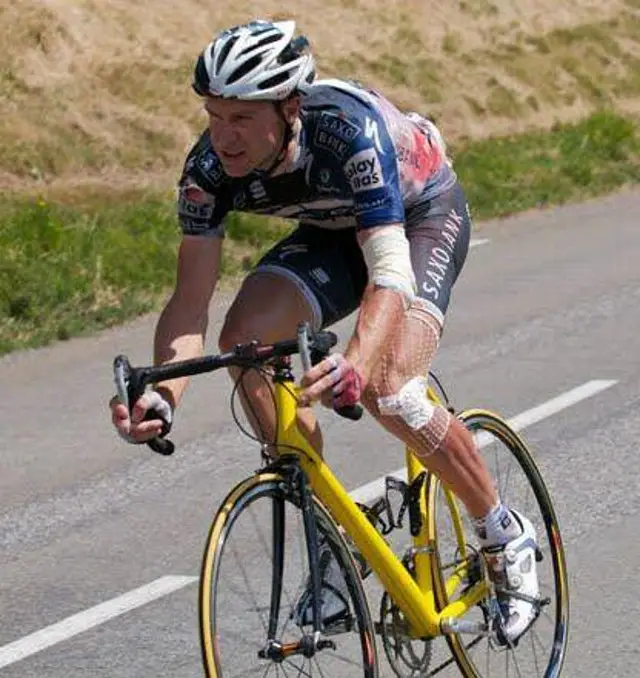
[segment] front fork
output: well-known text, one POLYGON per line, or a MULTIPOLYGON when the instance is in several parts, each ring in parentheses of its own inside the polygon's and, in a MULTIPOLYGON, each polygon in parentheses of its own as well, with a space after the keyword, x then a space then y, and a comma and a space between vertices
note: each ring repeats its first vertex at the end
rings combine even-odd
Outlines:
POLYGON ((309 488, 306 476, 299 467, 293 466, 285 471, 287 481, 299 499, 302 513, 310 575, 309 582, 311 590, 312 620, 312 633, 304 634, 298 642, 283 644, 276 637, 281 604, 285 551, 285 498, 274 499, 272 509, 273 533, 273 552, 271 597, 267 644, 259 652, 259 657, 279 662, 293 655, 303 655, 311 658, 318 650, 336 647, 332 641, 321 638, 321 591, 322 587, 319 560, 319 537, 312 493, 309 488))

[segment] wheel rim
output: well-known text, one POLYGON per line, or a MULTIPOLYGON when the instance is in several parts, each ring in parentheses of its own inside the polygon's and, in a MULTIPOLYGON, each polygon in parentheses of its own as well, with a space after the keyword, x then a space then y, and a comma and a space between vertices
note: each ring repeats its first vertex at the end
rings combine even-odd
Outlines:
MULTIPOLYGON (((273 525, 268 506, 277 498, 284 510, 285 541, 281 607, 276 626, 275 640, 288 647, 301 641, 312 629, 297 625, 291 614, 305 589, 308 570, 302 515, 298 507, 282 488, 284 483, 255 484, 239 497, 228 511, 221 529, 212 532, 221 544, 220 548, 208 547, 205 559, 212 561, 209 568, 210 586, 201 585, 201 622, 210 626, 203 630, 203 637, 210 637, 211 651, 205 658, 210 676, 229 678, 253 675, 268 676, 307 675, 356 676, 375 676, 375 647, 367 609, 354 613, 355 630, 339 633, 345 627, 329 629, 326 636, 337 645, 335 649, 323 649, 310 658, 295 653, 276 662, 258 655, 267 645, 271 598, 272 537, 273 525)), ((318 527, 328 532, 326 512, 317 504, 318 527)))
MULTIPOLYGON (((544 559, 537 564, 541 597, 549 600, 530 629, 522 637, 515 648, 496 648, 485 638, 475 638, 469 635, 456 635, 448 637, 450 647, 464 676, 518 676, 554 678, 559 675, 564 658, 568 634, 568 597, 565 560, 559 529, 550 501, 537 467, 523 448, 524 444, 501 420, 487 414, 472 414, 463 420, 473 432, 482 454, 496 482, 503 502, 519 511, 533 522, 544 559)), ((438 547, 434 577, 437 601, 440 609, 457 596, 458 591, 449 598, 445 592, 444 583, 457 551, 466 548, 469 562, 473 559, 473 554, 478 545, 464 506, 458 502, 460 515, 465 529, 465 544, 452 537, 453 523, 440 482, 432 477, 429 492, 432 535, 438 547)), ((486 617, 479 606, 465 618, 481 621, 486 617)))

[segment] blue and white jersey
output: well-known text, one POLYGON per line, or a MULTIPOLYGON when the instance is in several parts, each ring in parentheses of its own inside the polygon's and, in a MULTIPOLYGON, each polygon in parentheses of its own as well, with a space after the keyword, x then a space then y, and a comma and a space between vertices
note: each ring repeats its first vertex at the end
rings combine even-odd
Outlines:
POLYGON ((222 235, 224 218, 230 210, 279 216, 326 228, 366 228, 393 223, 409 223, 420 218, 426 203, 450 189, 456 183, 456 176, 448 161, 441 137, 433 124, 416 114, 403 114, 380 94, 351 82, 339 80, 321 80, 308 87, 303 94, 295 158, 281 173, 271 177, 257 171, 241 178, 228 177, 212 146, 208 131, 204 132, 187 157, 179 189, 179 216, 183 233, 193 235, 222 235))

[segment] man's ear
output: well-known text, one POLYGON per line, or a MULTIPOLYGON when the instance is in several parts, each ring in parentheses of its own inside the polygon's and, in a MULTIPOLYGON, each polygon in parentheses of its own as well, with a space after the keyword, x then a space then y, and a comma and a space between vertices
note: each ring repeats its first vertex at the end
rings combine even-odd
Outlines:
POLYGON ((281 103, 281 111, 284 118, 289 125, 293 125, 293 124, 298 116, 300 109, 301 101, 299 95, 293 95, 281 103))

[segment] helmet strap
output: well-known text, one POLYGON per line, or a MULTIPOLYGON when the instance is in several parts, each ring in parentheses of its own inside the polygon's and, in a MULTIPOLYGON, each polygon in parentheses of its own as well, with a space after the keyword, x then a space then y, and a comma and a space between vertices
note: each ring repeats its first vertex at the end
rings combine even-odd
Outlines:
POLYGON ((272 162, 266 170, 258 170, 260 173, 268 176, 277 166, 285 160, 288 151, 289 145, 293 137, 293 127, 286 119, 282 111, 281 102, 274 102, 277 111, 284 123, 284 133, 281 147, 279 151, 272 162))

